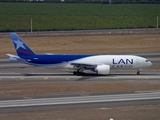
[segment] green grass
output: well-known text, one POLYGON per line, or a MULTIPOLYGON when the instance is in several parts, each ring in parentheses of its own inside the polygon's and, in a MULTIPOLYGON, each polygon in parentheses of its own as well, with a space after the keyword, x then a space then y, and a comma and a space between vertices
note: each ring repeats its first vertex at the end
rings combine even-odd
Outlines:
POLYGON ((33 25, 33 31, 57 30, 72 30, 105 29, 115 29, 138 28, 155 28, 156 26, 156 19, 158 15, 160 20, 160 5, 158 4, 115 4, 111 5, 107 4, 65 4, 43 3, 0 3, 0 30, 1 32, 6 31, 30 31, 30 20, 32 17, 33 25))

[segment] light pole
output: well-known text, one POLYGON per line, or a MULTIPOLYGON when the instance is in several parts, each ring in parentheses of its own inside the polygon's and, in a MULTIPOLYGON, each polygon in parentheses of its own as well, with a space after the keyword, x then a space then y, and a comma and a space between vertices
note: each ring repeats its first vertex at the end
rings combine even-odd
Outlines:
POLYGON ((31 33, 32 31, 32 17, 31 19, 31 33))
POLYGON ((158 15, 157 17, 157 29, 158 27, 158 15))

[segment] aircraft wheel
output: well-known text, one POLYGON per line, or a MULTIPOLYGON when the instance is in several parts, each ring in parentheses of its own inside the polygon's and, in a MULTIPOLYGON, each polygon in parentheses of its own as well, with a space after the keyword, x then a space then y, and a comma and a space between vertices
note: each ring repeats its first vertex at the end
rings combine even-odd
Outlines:
POLYGON ((77 72, 77 75, 79 76, 83 76, 87 73, 81 72, 77 72))
POLYGON ((87 73, 83 72, 83 76, 87 75, 85 74, 87 73))
POLYGON ((87 74, 83 72, 78 72, 74 71, 73 74, 78 76, 81 75, 83 76, 87 74))
POLYGON ((77 72, 75 71, 72 73, 75 75, 77 75, 77 72))
POLYGON ((138 70, 137 75, 140 75, 140 72, 138 70))

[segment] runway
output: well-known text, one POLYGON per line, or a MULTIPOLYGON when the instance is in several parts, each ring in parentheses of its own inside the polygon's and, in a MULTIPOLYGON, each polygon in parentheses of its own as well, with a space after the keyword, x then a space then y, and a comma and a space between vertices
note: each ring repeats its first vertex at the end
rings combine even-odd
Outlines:
POLYGON ((125 94, 107 95, 88 96, 68 97, 50 98, 30 99, 12 100, 10 100, 0 101, 0 108, 9 108, 24 107, 41 106, 65 105, 78 104, 82 104, 101 103, 114 102, 131 101, 148 100, 159 100, 160 98, 160 92, 151 92, 145 93, 139 93, 125 94))
POLYGON ((47 73, 30 73, 26 74, 16 73, 0 73, 0 82, 3 81, 7 81, 5 80, 12 81, 19 81, 17 80, 24 81, 38 81, 42 80, 61 81, 66 81, 66 80, 70 81, 90 80, 94 81, 95 80, 127 80, 160 80, 160 76, 159 72, 146 72, 141 75, 137 75, 133 73, 131 74, 127 74, 113 73, 107 76, 101 76, 93 74, 89 74, 85 76, 76 76, 70 73, 53 73, 55 74, 47 73))

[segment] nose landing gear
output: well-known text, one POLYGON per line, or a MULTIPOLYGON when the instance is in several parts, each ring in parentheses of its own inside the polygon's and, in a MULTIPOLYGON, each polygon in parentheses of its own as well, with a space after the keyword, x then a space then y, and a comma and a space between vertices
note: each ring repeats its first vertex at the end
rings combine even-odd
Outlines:
POLYGON ((139 72, 138 70, 137 75, 140 75, 140 71, 139 72))
POLYGON ((140 75, 140 73, 142 69, 138 69, 137 74, 138 75, 140 75))

